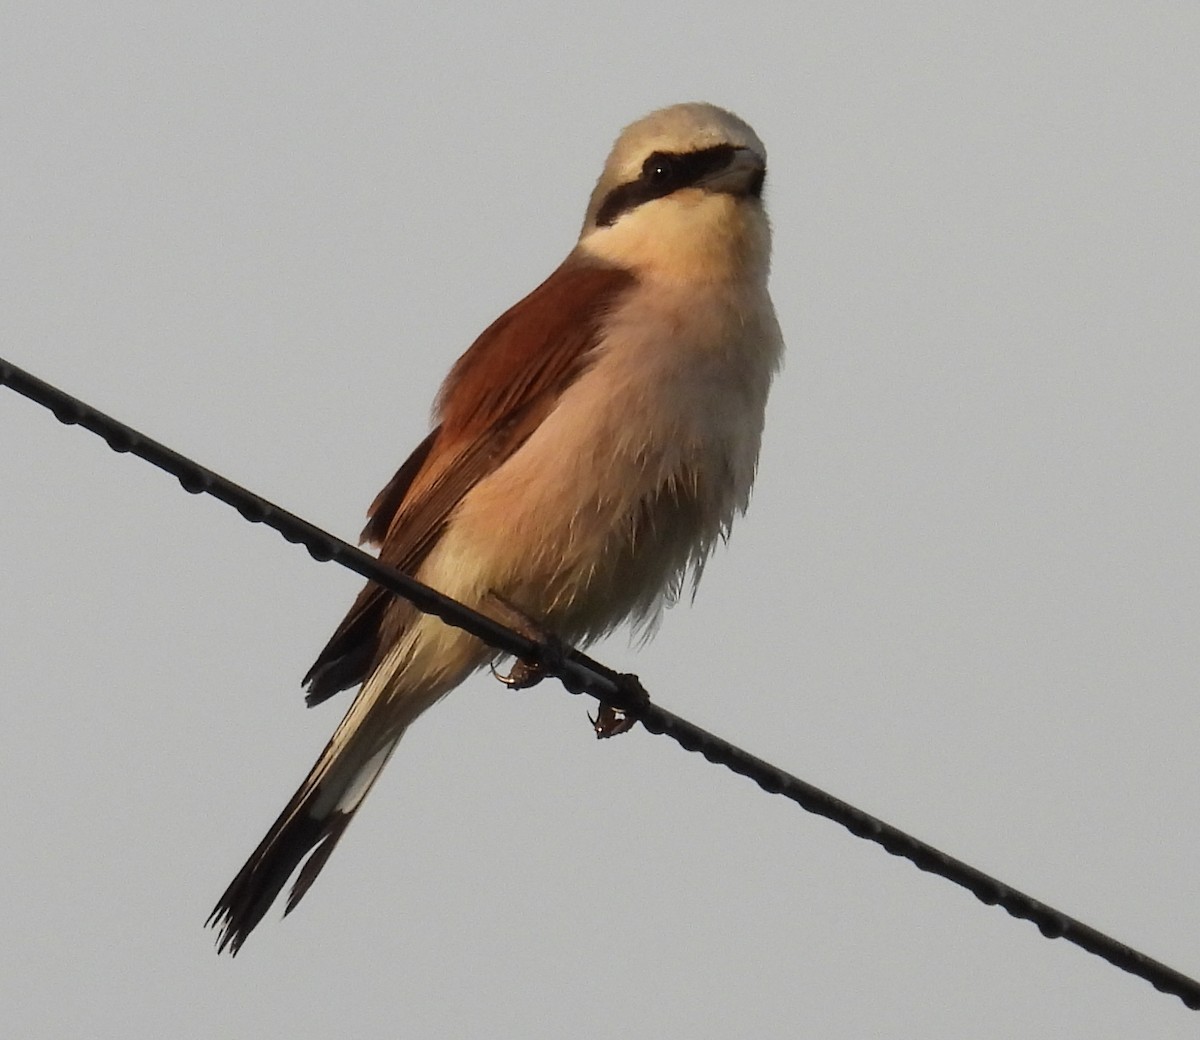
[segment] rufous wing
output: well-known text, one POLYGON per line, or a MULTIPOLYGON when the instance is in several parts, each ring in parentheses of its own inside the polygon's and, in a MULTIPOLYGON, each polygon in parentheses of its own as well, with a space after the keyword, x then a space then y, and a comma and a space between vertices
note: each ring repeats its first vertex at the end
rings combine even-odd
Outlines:
MULTIPOLYGON (((491 324, 453 366, 440 391, 435 410, 438 425, 414 451, 372 503, 362 540, 378 546, 381 561, 414 575, 449 523, 455 507, 476 483, 495 470, 518 449, 555 406, 560 395, 584 371, 599 336, 604 316, 635 278, 625 269, 597 264, 572 254, 546 281, 491 324)), ((415 608, 371 582, 366 585, 304 679, 310 706, 362 682, 413 618, 415 608)))

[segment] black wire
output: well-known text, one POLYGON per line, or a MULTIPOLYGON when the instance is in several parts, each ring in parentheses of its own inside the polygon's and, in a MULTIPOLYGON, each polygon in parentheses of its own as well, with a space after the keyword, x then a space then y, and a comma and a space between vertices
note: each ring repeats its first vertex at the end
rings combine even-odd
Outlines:
POLYGON ((316 561, 335 561, 413 603, 416 607, 472 634, 502 653, 541 663, 572 693, 586 693, 631 714, 650 732, 666 735, 685 748, 752 780, 765 791, 783 795, 805 809, 839 823, 855 835, 877 843, 890 853, 908 860, 922 870, 941 876, 970 891, 985 904, 1002 906, 1010 915, 1033 922, 1047 938, 1062 938, 1177 997, 1192 1010, 1200 1010, 1200 983, 1181 973, 869 815, 650 702, 634 677, 621 675, 573 649, 564 655, 554 646, 529 639, 380 562, 368 554, 203 467, 0 358, 0 383, 51 410, 62 423, 80 425, 103 438, 114 451, 133 453, 176 477, 188 493, 206 493, 237 509, 245 519, 271 527, 292 542, 304 545, 316 561))

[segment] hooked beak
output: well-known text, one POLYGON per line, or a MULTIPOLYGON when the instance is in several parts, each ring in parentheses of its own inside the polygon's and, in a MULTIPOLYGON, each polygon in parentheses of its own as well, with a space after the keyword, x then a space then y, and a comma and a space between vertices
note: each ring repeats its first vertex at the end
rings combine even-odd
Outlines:
POLYGON ((709 191, 740 196, 761 196, 766 170, 765 162, 756 152, 748 148, 736 148, 731 160, 725 167, 701 179, 696 185, 709 191))

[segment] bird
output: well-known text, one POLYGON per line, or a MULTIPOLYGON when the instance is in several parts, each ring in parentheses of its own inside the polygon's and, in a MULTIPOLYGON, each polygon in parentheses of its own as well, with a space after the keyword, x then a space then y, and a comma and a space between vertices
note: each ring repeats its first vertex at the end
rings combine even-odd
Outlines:
MULTIPOLYGON (((653 633, 662 611, 698 582, 706 560, 748 504, 758 462, 769 389, 783 358, 783 339, 768 289, 771 233, 763 202, 767 150, 748 123, 714 104, 695 102, 664 107, 625 127, 616 140, 591 193, 577 243, 549 277, 487 327, 452 366, 435 400, 432 429, 373 500, 361 538, 383 561, 506 625, 519 618, 568 645, 585 647, 627 622, 634 632, 653 633)), ((299 867, 283 913, 289 914, 306 894, 411 724, 436 701, 500 656, 485 643, 367 583, 303 680, 310 707, 357 686, 353 702, 304 781, 219 900, 206 923, 218 929, 217 950, 236 954, 299 867)), ((537 679, 515 670, 506 678, 516 686, 537 679)), ((597 728, 625 729, 612 714, 597 728)))

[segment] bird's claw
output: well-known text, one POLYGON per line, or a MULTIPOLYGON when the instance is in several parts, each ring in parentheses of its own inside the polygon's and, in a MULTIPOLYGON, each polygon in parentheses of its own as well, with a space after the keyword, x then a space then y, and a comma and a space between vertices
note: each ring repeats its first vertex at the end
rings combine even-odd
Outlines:
MULTIPOLYGON (((637 717, 631 709, 619 707, 602 702, 595 717, 588 716, 598 739, 606 739, 629 731, 637 721, 637 717)), ((649 695, 636 675, 626 674, 619 677, 620 689, 632 706, 641 706, 649 703, 649 695)))
POLYGON ((489 665, 493 677, 510 689, 517 690, 527 689, 539 683, 548 674, 540 663, 517 660, 507 674, 502 674, 493 664, 489 665))
POLYGON ((594 717, 589 714, 588 718, 598 739, 604 739, 619 735, 631 729, 637 720, 621 709, 606 704, 602 704, 594 717))
POLYGON ((500 682, 510 689, 519 690, 531 688, 547 677, 561 674, 567 651, 565 645, 556 637, 549 633, 542 633, 535 647, 536 659, 517 659, 507 674, 501 674, 493 664, 489 666, 494 677, 500 682))
POLYGON ((488 597, 490 610, 498 620, 536 644, 534 648, 536 657, 532 659, 517 659, 507 675, 501 674, 493 664, 489 665, 492 675, 508 688, 518 690, 530 688, 549 676, 560 674, 568 650, 560 639, 547 629, 543 623, 535 619, 500 594, 492 591, 488 597))

